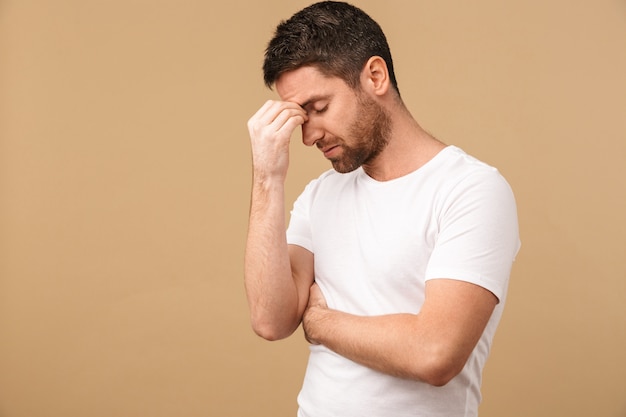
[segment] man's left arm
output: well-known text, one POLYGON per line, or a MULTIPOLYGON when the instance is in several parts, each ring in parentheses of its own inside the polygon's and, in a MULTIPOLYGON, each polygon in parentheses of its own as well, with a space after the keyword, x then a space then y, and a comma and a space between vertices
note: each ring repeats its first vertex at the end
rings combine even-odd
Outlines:
POLYGON ((357 316, 328 308, 319 287, 315 284, 311 287, 309 303, 304 315, 303 326, 307 338, 311 343, 320 344, 353 361, 381 372, 403 378, 418 380, 437 386, 443 386, 460 373, 481 336, 498 301, 497 297, 487 289, 468 282, 451 279, 431 279, 426 282, 425 300, 419 314, 396 314, 376 316, 357 316))

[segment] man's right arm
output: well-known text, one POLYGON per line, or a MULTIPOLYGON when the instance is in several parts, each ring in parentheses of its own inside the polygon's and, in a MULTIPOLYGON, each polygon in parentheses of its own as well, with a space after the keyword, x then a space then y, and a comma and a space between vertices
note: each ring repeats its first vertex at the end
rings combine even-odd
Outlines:
POLYGON ((313 281, 313 255, 305 249, 287 244, 285 230, 286 225, 285 216, 284 185, 287 172, 289 143, 293 130, 307 121, 306 112, 297 104, 285 102, 269 101, 248 121, 253 157, 253 179, 248 234, 246 246, 244 278, 247 297, 250 309, 252 326, 255 332, 265 339, 274 340, 286 337, 293 333, 299 325, 308 300, 309 289, 313 281))

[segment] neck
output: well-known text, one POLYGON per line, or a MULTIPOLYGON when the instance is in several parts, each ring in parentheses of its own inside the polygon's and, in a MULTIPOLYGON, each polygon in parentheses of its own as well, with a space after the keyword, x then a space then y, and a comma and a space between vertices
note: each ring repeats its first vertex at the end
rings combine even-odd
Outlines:
POLYGON ((379 181, 387 181, 404 176, 418 169, 429 161, 443 149, 447 146, 432 136, 422 128, 402 104, 389 110, 392 117, 392 128, 388 143, 384 150, 370 163, 363 165, 364 171, 372 178, 379 181))

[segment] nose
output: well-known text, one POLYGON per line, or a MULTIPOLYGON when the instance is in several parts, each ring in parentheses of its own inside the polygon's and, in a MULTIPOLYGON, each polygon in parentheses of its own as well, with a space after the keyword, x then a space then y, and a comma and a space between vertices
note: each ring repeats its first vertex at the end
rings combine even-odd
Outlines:
POLYGON ((312 146, 319 140, 323 139, 324 135, 324 131, 319 124, 309 118, 302 126, 302 139, 303 143, 307 146, 312 146))

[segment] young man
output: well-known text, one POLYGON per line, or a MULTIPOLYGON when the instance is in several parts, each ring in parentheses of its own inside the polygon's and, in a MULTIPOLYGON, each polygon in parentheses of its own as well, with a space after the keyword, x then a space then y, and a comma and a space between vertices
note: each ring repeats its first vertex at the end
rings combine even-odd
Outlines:
POLYGON ((476 416, 480 398, 481 374, 504 304, 511 266, 519 247, 515 201, 509 186, 497 170, 434 138, 420 127, 401 100, 388 45, 381 28, 362 10, 341 2, 320 2, 306 8, 279 25, 265 55, 264 72, 266 85, 275 87, 282 101, 267 101, 248 122, 253 156, 252 200, 245 263, 245 283, 254 331, 269 341, 287 337, 302 323, 311 351, 303 386, 298 398, 300 417, 476 416), (291 134, 301 126, 304 144, 317 147, 334 167, 309 184, 295 203, 286 233, 284 213, 284 184, 288 168, 288 150, 291 134))

